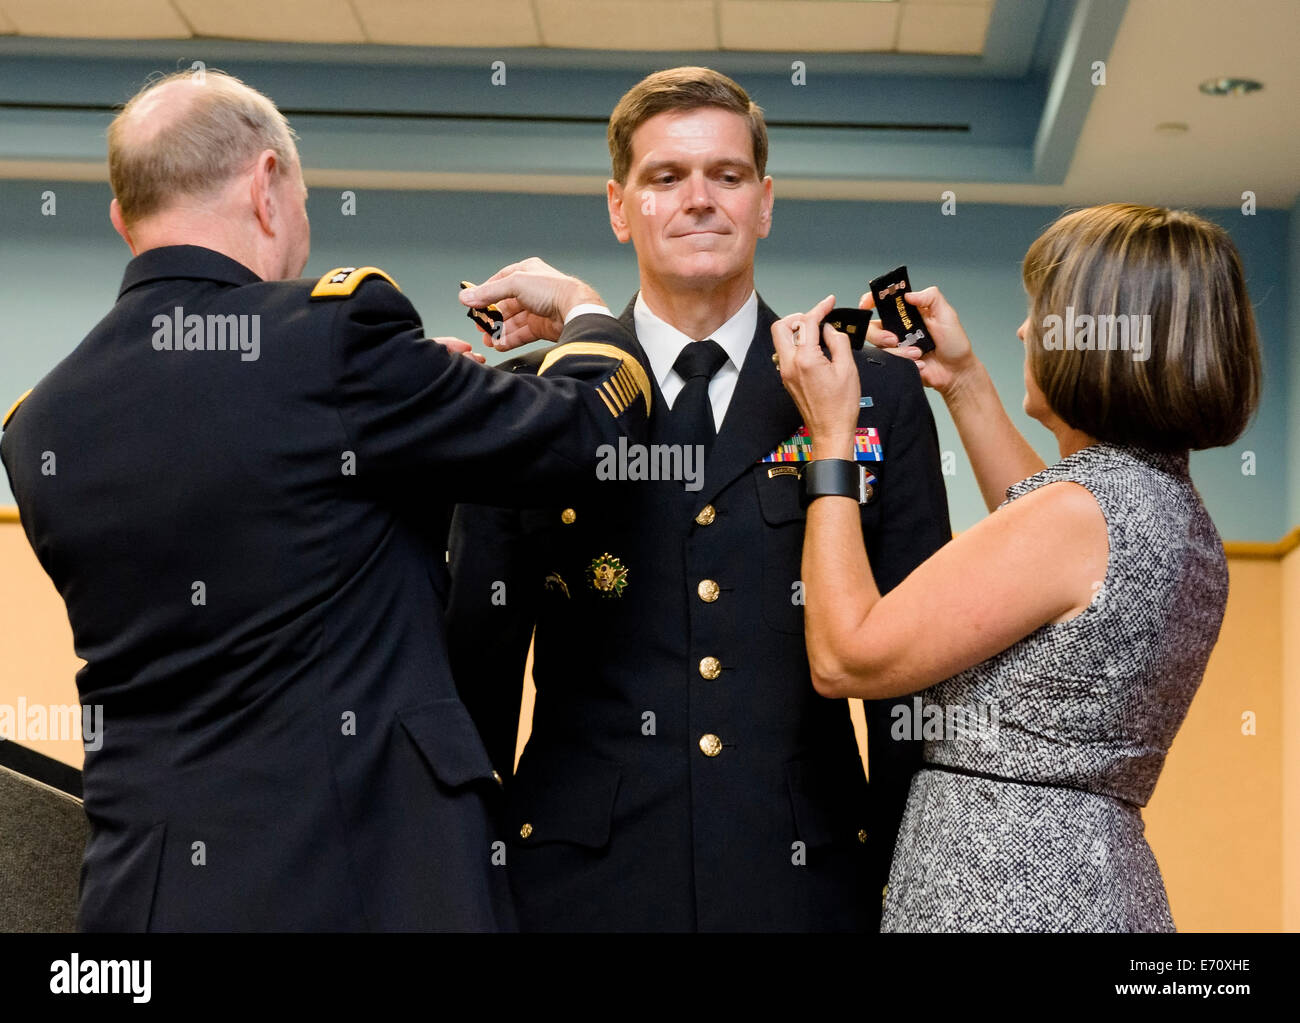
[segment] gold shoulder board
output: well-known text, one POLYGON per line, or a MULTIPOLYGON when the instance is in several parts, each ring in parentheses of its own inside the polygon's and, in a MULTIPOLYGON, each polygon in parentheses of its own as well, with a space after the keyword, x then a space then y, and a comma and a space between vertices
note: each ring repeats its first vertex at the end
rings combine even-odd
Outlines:
POLYGON ((13 404, 5 415, 3 421, 0 421, 0 429, 7 428, 9 422, 12 418, 19 407, 27 398, 32 393, 32 389, 27 389, 13 404))
POLYGON ((349 297, 365 279, 371 276, 378 276, 386 280, 400 291, 400 288, 392 277, 377 267, 367 266, 359 268, 351 267, 343 267, 337 268, 322 276, 311 292, 311 299, 321 299, 349 297))

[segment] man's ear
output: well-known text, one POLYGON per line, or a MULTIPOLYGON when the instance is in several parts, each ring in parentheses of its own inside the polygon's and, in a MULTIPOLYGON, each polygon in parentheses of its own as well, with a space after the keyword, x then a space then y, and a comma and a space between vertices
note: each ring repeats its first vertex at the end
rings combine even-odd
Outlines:
POLYGON ((631 236, 624 213, 624 186, 611 178, 607 183, 607 201, 611 227, 618 241, 624 244, 630 240, 631 236))
POLYGON ((273 150, 268 149, 259 154, 254 164, 249 185, 253 213, 264 233, 274 235, 273 219, 276 212, 273 195, 275 177, 280 169, 278 158, 273 150))
POLYGON ((772 176, 768 175, 763 180, 764 194, 762 202, 758 231, 758 237, 763 238, 767 237, 771 229, 774 199, 772 176))
POLYGON ((122 238, 127 245, 133 256, 138 254, 123 217, 118 200, 114 197, 110 204, 110 220, 115 230, 122 238))

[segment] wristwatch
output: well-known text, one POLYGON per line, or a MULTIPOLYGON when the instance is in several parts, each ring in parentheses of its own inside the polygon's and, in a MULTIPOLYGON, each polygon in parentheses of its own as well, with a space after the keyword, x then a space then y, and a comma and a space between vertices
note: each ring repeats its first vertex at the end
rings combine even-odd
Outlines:
POLYGON ((854 498, 859 504, 866 504, 871 496, 861 464, 845 459, 817 459, 807 463, 803 473, 803 502, 805 507, 814 499, 825 496, 841 496, 854 498))

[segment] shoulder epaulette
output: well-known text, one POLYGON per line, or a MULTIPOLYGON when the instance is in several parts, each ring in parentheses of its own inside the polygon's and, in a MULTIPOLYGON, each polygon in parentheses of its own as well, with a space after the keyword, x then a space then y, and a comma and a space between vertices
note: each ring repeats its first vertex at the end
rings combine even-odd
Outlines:
POLYGON ((20 406, 32 392, 32 389, 27 389, 13 404, 0 422, 0 429, 7 428, 8 424, 20 406))
POLYGON ((648 376, 642 364, 634 357, 616 346, 597 342, 572 341, 562 344, 550 351, 543 360, 537 372, 539 376, 544 374, 553 366, 564 358, 576 356, 597 356, 613 360, 618 366, 617 370, 596 389, 613 415, 618 416, 639 397, 643 400, 647 415, 651 412, 652 391, 648 376))
POLYGON ((364 267, 343 267, 337 268, 322 276, 311 292, 311 299, 328 299, 346 297, 352 295, 362 282, 370 276, 378 276, 386 280, 400 291, 400 288, 392 277, 377 267, 366 266, 364 267))

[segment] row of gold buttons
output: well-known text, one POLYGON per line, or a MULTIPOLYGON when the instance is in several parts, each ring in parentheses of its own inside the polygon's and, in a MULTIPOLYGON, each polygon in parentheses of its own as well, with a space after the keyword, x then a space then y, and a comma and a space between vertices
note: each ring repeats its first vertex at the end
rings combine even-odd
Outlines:
MULTIPOLYGON (((697 593, 700 599, 708 604, 717 600, 722 590, 716 581, 705 578, 697 585, 697 593)), ((708 733, 700 738, 699 747, 706 757, 717 757, 721 752, 724 745, 716 734, 708 733)), ((711 680, 716 679, 722 671, 720 660, 712 656, 703 658, 699 665, 700 674, 706 679, 711 680)), ((716 510, 711 504, 705 506, 695 517, 695 522, 701 526, 710 526, 716 520, 716 510)), ((571 525, 576 521, 576 510, 567 507, 561 513, 562 524, 571 525)), ((519 833, 522 839, 529 839, 535 831, 530 822, 526 822, 521 825, 519 833)))
MULTIPOLYGON (((722 752, 723 746, 722 740, 714 733, 707 733, 699 739, 699 748, 704 755, 711 758, 716 757, 722 752)), ((716 581, 709 579, 700 580, 697 589, 697 594, 702 601, 709 603, 716 601, 720 594, 720 587, 716 581)), ((722 668, 720 661, 715 657, 709 656, 702 659, 699 664, 699 671, 702 677, 708 680, 714 680, 720 676, 722 668)), ((696 516, 694 521, 700 526, 709 526, 716 520, 716 509, 709 503, 696 516)))

